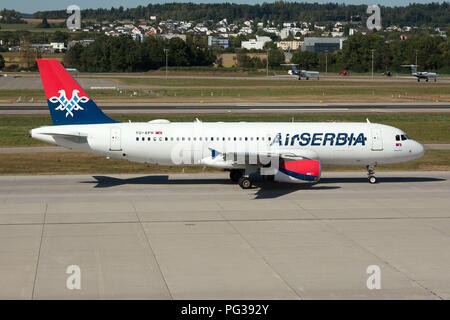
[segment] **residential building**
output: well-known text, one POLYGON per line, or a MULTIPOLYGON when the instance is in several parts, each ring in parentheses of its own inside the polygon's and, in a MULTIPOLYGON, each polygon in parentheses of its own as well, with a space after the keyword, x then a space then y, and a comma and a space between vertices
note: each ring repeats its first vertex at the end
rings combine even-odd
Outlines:
POLYGON ((208 46, 218 45, 223 47, 224 48, 228 48, 230 42, 228 38, 223 38, 211 36, 208 36, 208 46))
POLYGON ((294 40, 292 41, 282 41, 276 42, 277 48, 281 48, 284 51, 296 50, 303 45, 304 41, 294 40))

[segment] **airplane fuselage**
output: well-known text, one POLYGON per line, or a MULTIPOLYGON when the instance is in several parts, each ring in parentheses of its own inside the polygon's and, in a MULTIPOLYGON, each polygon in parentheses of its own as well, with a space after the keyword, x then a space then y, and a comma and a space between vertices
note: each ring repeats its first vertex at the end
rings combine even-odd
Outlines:
POLYGON ((40 140, 76 150, 93 153, 107 157, 143 163, 151 163, 169 165, 205 165, 224 168, 234 168, 245 167, 245 163, 228 162, 215 156, 213 152, 222 154, 235 153, 248 154, 289 153, 310 159, 316 159, 327 165, 372 165, 405 162, 422 156, 424 149, 420 144, 409 138, 401 139, 408 136, 398 129, 390 126, 371 123, 300 123, 259 123, 255 122, 245 123, 215 122, 217 123, 189 122, 171 123, 167 121, 156 121, 156 123, 119 123, 88 125, 66 125, 36 128, 31 131, 31 136, 40 140))

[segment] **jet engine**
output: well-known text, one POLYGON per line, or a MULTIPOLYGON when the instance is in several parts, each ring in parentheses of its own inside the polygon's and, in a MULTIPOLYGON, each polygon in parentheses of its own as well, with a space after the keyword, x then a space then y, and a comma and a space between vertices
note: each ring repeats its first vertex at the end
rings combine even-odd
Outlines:
POLYGON ((307 159, 303 160, 289 160, 280 159, 279 167, 274 177, 274 180, 279 182, 298 183, 316 183, 320 180, 321 172, 321 164, 319 160, 311 160, 307 159))

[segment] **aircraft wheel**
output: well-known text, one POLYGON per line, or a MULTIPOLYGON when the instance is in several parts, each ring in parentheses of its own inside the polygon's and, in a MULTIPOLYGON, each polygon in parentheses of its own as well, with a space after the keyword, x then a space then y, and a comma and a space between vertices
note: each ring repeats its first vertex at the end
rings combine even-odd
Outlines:
POLYGON ((250 179, 247 177, 241 177, 239 180, 239 184, 242 189, 247 189, 251 188, 252 184, 250 179))
POLYGON ((301 77, 299 77, 298 80, 301 80, 301 77))
POLYGON ((418 82, 420 82, 420 79, 417 79, 418 82))
POLYGON ((309 80, 309 77, 307 77, 306 80, 309 80))
POLYGON ((435 82, 438 80, 435 78, 434 81, 435 82))
POLYGON ((241 170, 231 170, 229 176, 231 181, 235 183, 238 183, 240 178, 241 178, 243 174, 241 170))
POLYGON ((428 79, 426 79, 426 82, 428 82, 428 79))
POLYGON ((368 179, 369 183, 374 184, 378 181, 377 180, 375 176, 372 175, 368 177, 368 179))

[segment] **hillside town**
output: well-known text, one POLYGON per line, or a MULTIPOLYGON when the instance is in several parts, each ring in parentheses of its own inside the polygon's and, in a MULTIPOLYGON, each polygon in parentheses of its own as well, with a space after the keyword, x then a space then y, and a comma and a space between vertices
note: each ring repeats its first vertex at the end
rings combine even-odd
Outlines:
MULTIPOLYGON (((327 26, 306 21, 292 21, 284 22, 280 25, 270 21, 266 23, 247 20, 241 24, 229 23, 226 18, 216 22, 211 20, 200 23, 190 21, 164 20, 157 22, 157 16, 151 16, 149 22, 144 21, 137 23, 128 22, 94 23, 89 23, 80 30, 71 30, 97 34, 104 34, 108 36, 115 37, 126 35, 130 36, 135 40, 141 42, 148 36, 158 36, 168 39, 177 37, 186 42, 186 35, 198 35, 207 37, 209 46, 216 45, 226 49, 231 47, 231 40, 238 37, 245 40, 240 41, 240 45, 234 48, 244 48, 248 50, 263 50, 266 42, 274 42, 276 46, 284 51, 303 50, 313 51, 318 53, 331 52, 342 48, 343 41, 349 36, 359 33, 364 34, 370 34, 374 30, 369 30, 361 23, 336 22, 327 26)), ((76 43, 89 44, 93 42, 93 38, 64 43, 60 42, 42 43, 33 43, 32 47, 46 53, 62 52, 68 49, 76 43)), ((409 33, 417 31, 418 27, 392 25, 385 28, 384 31, 401 33, 401 37, 406 37, 409 33)), ((446 38, 447 27, 436 27, 432 31, 441 36, 446 38)), ((8 51, 19 51, 21 46, 9 46, 8 51)), ((0 46, 8 44, 0 38, 0 46)), ((359 21, 359 16, 354 18, 359 21)))

